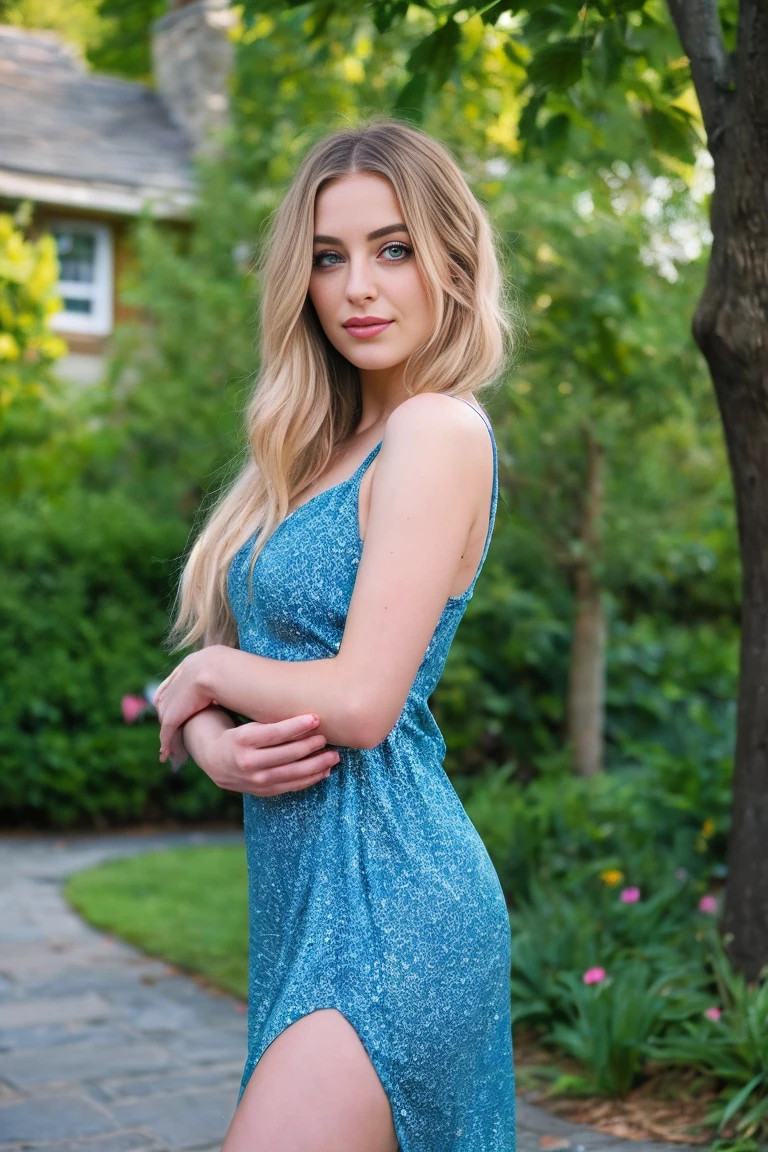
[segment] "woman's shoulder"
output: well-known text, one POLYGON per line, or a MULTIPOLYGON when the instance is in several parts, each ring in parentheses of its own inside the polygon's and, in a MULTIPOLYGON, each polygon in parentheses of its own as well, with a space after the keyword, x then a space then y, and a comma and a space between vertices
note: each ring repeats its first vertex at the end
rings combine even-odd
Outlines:
POLYGON ((445 484, 455 489, 457 501, 465 497, 479 507, 485 500, 485 492, 493 471, 495 451, 492 433, 482 413, 470 403, 459 402, 459 398, 442 393, 422 393, 404 400, 387 419, 381 444, 381 467, 388 477, 388 484, 421 486, 425 476, 442 477, 445 484))
POLYGON ((415 395, 402 402, 390 415, 384 428, 384 441, 402 435, 423 433, 430 438, 446 435, 460 440, 467 436, 480 442, 487 441, 490 422, 486 414, 471 394, 461 397, 451 394, 435 392, 427 392, 415 395), (481 427, 480 420, 486 425, 486 431, 481 427), (469 409, 473 409, 477 415, 472 415, 469 409))

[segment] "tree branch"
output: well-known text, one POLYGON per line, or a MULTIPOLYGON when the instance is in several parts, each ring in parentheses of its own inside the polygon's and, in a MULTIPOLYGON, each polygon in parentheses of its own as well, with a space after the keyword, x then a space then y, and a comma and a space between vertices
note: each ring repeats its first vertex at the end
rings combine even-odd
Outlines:
POLYGON ((709 142, 710 152, 723 126, 723 109, 725 101, 725 94, 732 87, 731 62, 725 48, 716 0, 666 0, 684 51, 690 60, 691 73, 709 142))

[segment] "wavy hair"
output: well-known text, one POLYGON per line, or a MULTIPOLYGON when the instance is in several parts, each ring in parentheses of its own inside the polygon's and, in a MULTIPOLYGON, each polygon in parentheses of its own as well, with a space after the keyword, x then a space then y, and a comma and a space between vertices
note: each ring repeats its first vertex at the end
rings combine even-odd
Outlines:
POLYGON ((489 387, 501 372, 516 341, 493 226, 449 151, 428 134, 399 120, 377 116, 360 125, 337 131, 313 144, 303 160, 270 224, 261 262, 260 366, 246 412, 246 461, 208 515, 184 565, 176 597, 176 618, 168 636, 171 650, 220 643, 237 646, 237 632, 227 596, 227 571, 235 553, 255 535, 249 578, 261 549, 287 514, 293 497, 324 475, 339 445, 354 432, 362 413, 359 372, 326 338, 308 294, 312 266, 315 196, 331 182, 352 174, 369 173, 387 177, 394 189, 436 321, 432 336, 407 361, 404 386, 411 395, 430 391, 462 396, 489 387))

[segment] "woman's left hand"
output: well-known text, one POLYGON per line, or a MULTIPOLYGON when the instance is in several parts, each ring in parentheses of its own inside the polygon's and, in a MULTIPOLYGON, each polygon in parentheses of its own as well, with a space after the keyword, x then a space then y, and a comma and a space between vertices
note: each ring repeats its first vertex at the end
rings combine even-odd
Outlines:
POLYGON ((155 694, 154 703, 160 722, 160 761, 164 762, 170 754, 177 758, 184 758, 186 754, 183 748, 179 729, 189 718, 210 705, 216 703, 209 688, 205 687, 206 678, 204 672, 210 659, 210 649, 204 648, 187 656, 160 685, 155 694))

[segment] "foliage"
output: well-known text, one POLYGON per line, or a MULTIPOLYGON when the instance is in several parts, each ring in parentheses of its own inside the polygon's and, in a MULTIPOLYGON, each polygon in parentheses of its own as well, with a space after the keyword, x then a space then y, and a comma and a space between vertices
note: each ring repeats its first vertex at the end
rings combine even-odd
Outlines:
MULTIPOLYGON (((61 389, 63 418, 53 420, 49 408, 36 408, 29 435, 22 437, 18 418, 8 432, 12 449, 3 456, 0 513, 3 577, 0 599, 0 636, 9 658, 7 685, 0 701, 0 805, 8 819, 56 825, 122 823, 164 817, 240 816, 242 797, 219 790, 190 763, 177 778, 158 766, 156 726, 125 727, 120 712, 120 697, 166 675, 172 665, 162 647, 178 563, 202 495, 230 464, 240 403, 232 398, 250 370, 253 311, 248 255, 237 248, 263 220, 264 202, 243 188, 229 186, 230 213, 212 212, 228 174, 218 169, 200 207, 216 226, 197 229, 189 239, 142 220, 135 246, 139 267, 152 267, 154 276, 126 285, 126 297, 143 309, 145 324, 126 325, 116 342, 111 370, 103 386, 78 396, 61 389)), ((45 348, 43 320, 24 329, 45 348)), ((19 327, 20 297, 14 286, 13 317, 19 327)), ((55 263, 46 272, 55 281, 55 263)))
POLYGON ((721 1128, 734 1119, 737 1135, 768 1137, 768 1006, 768 968, 758 983, 749 986, 742 975, 732 970, 717 932, 711 929, 706 936, 708 948, 707 966, 720 1000, 713 1019, 705 1016, 685 1021, 681 1032, 660 1039, 648 1048, 654 1057, 666 1063, 694 1067, 724 1083, 726 1088, 707 1120, 721 1128))
POLYGON ((0 588, 0 642, 6 655, 0 710, 0 803, 5 819, 64 827, 86 823, 98 826, 171 816, 194 818, 240 813, 241 797, 220 792, 204 774, 186 769, 176 778, 158 764, 157 729, 150 724, 126 729, 120 713, 120 696, 165 673, 167 664, 159 645, 165 628, 168 579, 168 549, 184 546, 184 529, 178 520, 152 514, 123 491, 88 489, 71 478, 63 491, 31 494, 0 506, 3 578, 0 588))
POLYGON ((420 121, 443 96, 445 87, 461 81, 466 43, 479 35, 503 56, 511 87, 519 95, 521 110, 515 126, 513 146, 526 159, 543 154, 552 168, 585 149, 597 160, 606 155, 633 158, 645 155, 663 163, 692 162, 695 149, 702 139, 697 106, 692 90, 689 62, 682 54, 670 17, 652 0, 638 0, 630 5, 615 0, 589 7, 529 5, 521 8, 503 0, 490 4, 466 4, 448 11, 438 0, 422 0, 414 17, 412 5, 381 0, 316 0, 299 6, 291 0, 243 0, 243 15, 249 27, 268 16, 298 10, 304 18, 305 37, 317 48, 342 39, 335 21, 373 27, 380 37, 391 37, 393 30, 406 37, 415 23, 421 32, 405 60, 405 73, 390 108, 395 114, 420 121))
MULTIPOLYGON (((571 1018, 567 1023, 555 1024, 548 1036, 553 1044, 579 1061, 589 1071, 583 1082, 586 1092, 626 1097, 645 1065, 647 1040, 664 1023, 669 979, 667 972, 651 980, 647 963, 629 959, 618 971, 615 977, 609 977, 593 986, 587 985, 572 972, 565 972, 560 978, 569 995, 568 1007, 571 1018)), ((577 1087, 573 1081, 569 1088, 577 1087)))
POLYGON ((124 76, 129 79, 152 82, 151 48, 151 28, 153 21, 165 14, 168 9, 167 0, 142 0, 141 4, 133 0, 94 0, 101 27, 100 36, 89 45, 88 59, 91 65, 97 70, 124 76))
MULTIPOLYGON (((533 304, 525 376, 512 372, 492 402, 502 480, 496 532, 482 579, 453 648, 433 705, 449 746, 448 767, 460 790, 467 775, 510 762, 519 780, 553 772, 563 761, 563 697, 567 668, 572 597, 561 557, 583 486, 576 431, 585 412, 602 421, 613 450, 605 578, 610 588, 608 759, 611 767, 657 760, 712 762, 723 755, 735 678, 735 572, 716 414, 703 393, 699 367, 686 361, 682 374, 675 316, 690 306, 696 281, 669 282, 636 258, 630 244, 648 233, 637 221, 644 200, 638 175, 592 174, 580 167, 555 181, 543 170, 492 167, 499 146, 486 127, 514 111, 500 103, 501 82, 479 83, 499 61, 491 50, 465 40, 467 91, 445 90, 445 102, 429 111, 428 126, 455 145, 500 228, 512 278, 533 304), (614 299, 610 309, 591 309, 609 277, 614 299), (541 204, 541 225, 523 214, 527 203, 541 204), (644 471, 632 459, 642 436, 644 471), (588 188, 595 210, 584 214, 588 188), (649 340, 658 353, 649 366, 649 340)), ((142 318, 118 330, 107 382, 47 462, 68 460, 69 478, 93 500, 107 491, 148 516, 134 546, 150 547, 157 564, 131 567, 138 584, 125 599, 124 628, 135 640, 135 614, 150 619, 142 662, 126 691, 169 668, 159 646, 176 573, 193 521, 236 464, 241 447, 239 417, 253 373, 258 281, 250 274, 263 231, 300 143, 344 99, 351 118, 398 84, 398 61, 411 43, 378 54, 360 33, 339 54, 330 42, 323 68, 308 69, 296 11, 242 32, 236 86, 239 123, 233 155, 201 173, 201 196, 190 234, 141 221, 135 237, 136 261, 121 290, 142 318), (281 100, 262 100, 267 84, 280 88, 281 100)), ((664 233, 691 208, 680 190, 669 189, 663 203, 664 233)), ((105 576, 81 571, 84 587, 101 587, 105 576)), ((25 472, 24 485, 38 484, 40 463, 25 472)), ((124 813, 142 812, 137 792, 124 813)), ((96 808, 85 808, 71 818, 94 819, 96 808)), ((129 733, 112 728, 112 740, 122 742, 129 733)), ((68 497, 76 520, 77 496, 68 497)))
POLYGON ((29 218, 29 204, 24 204, 15 215, 0 213, 0 447, 7 451, 31 432, 36 415, 44 406, 55 388, 51 367, 66 350, 64 342, 50 331, 49 318, 61 307, 55 293, 58 273, 55 243, 51 236, 44 235, 34 240, 25 237, 24 230, 29 218))
POLYGON ((57 0, 6 0, 0 7, 0 20, 5 23, 35 30, 46 30, 58 34, 71 46, 75 46, 82 52, 99 42, 104 33, 103 21, 98 10, 98 0, 67 0, 66 5, 57 0))
POLYGON ((96 397, 100 418, 120 448, 111 474, 118 483, 141 490, 150 507, 178 516, 187 528, 203 497, 224 483, 237 461, 243 407, 255 366, 254 349, 257 297, 251 271, 266 218, 277 202, 273 191, 247 186, 225 160, 199 168, 200 193, 189 231, 177 232, 156 225, 147 215, 140 220, 134 239, 135 262, 123 281, 122 297, 136 309, 138 319, 123 324, 116 334, 104 387, 96 397))

